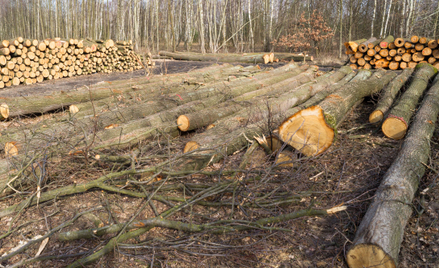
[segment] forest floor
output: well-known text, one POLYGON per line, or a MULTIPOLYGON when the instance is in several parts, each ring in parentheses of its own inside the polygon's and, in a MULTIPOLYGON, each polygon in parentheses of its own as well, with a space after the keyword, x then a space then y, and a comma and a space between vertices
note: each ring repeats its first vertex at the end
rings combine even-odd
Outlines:
MULTIPOLYGON (((157 228, 125 243, 143 242, 143 246, 132 250, 126 245, 119 245, 112 252, 88 267, 320 267, 347 267, 344 257, 354 238, 356 230, 385 173, 395 158, 403 141, 393 141, 386 138, 377 126, 368 124, 368 116, 374 109, 375 99, 369 98, 347 116, 332 147, 319 157, 306 158, 294 151, 289 151, 294 160, 292 168, 274 168, 273 157, 260 154, 248 168, 244 176, 258 176, 264 183, 239 185, 235 193, 237 200, 244 200, 259 192, 282 191, 296 194, 299 198, 296 203, 268 208, 260 207, 252 208, 238 207, 234 209, 196 206, 174 216, 174 220, 202 223, 214 220, 254 220, 309 208, 326 209, 346 204, 347 210, 332 215, 305 217, 269 225, 269 229, 262 228, 245 231, 216 235, 205 232, 193 233, 157 228)), ((81 217, 61 232, 92 228, 97 221, 106 224, 126 222, 144 205, 144 199, 99 190, 95 190, 54 200, 26 210, 17 219, 12 215, 0 219, 0 235, 7 232, 11 221, 25 225, 9 236, 0 240, 0 256, 17 246, 20 242, 42 234, 74 217, 77 213, 90 209, 101 207, 92 217, 81 217)), ((414 212, 405 230, 400 256, 400 267, 439 267, 439 188, 437 181, 439 174, 439 128, 437 128, 431 144, 432 148, 431 158, 426 173, 420 182, 419 190, 413 203, 414 212)), ((25 265, 27 267, 63 267, 77 259, 86 256, 89 252, 105 245, 112 236, 63 242, 51 237, 41 256, 60 256, 25 265)), ((0 96, 24 96, 56 90, 67 90, 104 81, 127 79, 146 74, 142 70, 132 73, 116 73, 108 75, 96 75, 52 81, 32 86, 16 87, 0 92, 0 96)), ((73 184, 81 184, 101 176, 106 168, 97 163, 85 163, 84 159, 72 157, 50 167, 54 179, 48 185, 49 190, 73 184)), ((161 144, 161 146, 142 151, 143 156, 179 153, 192 135, 203 130, 198 130, 161 144)), ((182 72, 211 65, 204 62, 158 61, 153 74, 182 72)), ((194 174, 175 178, 173 182, 203 184, 234 179, 223 175, 213 175, 194 174)), ((212 172, 236 169, 245 154, 245 149, 208 168, 212 172)), ((34 257, 39 248, 39 244, 1 264, 6 266, 34 257)), ((154 216, 154 208, 147 206, 137 218, 144 219, 154 216)), ((9 199, 0 199, 0 210, 17 202, 20 197, 9 199)), ((157 212, 167 209, 163 203, 155 202, 157 212)), ((32 118, 20 120, 36 120, 32 118)))

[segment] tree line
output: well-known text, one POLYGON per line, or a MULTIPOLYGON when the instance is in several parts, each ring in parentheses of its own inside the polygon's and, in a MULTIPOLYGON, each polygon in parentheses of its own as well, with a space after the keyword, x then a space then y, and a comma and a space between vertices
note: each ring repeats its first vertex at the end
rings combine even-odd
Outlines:
POLYGON ((0 0, 0 39, 10 39, 20 36, 28 38, 42 39, 55 37, 66 38, 89 38, 96 39, 133 40, 137 48, 146 48, 154 53, 161 49, 172 50, 183 50, 209 52, 272 50, 286 50, 281 46, 275 47, 280 38, 300 31, 301 19, 306 18, 310 19, 317 10, 333 34, 322 40, 318 39, 308 53, 315 53, 314 49, 325 52, 341 51, 341 42, 374 36, 381 37, 392 34, 398 37, 407 37, 413 34, 437 39, 438 27, 439 5, 437 0, 250 0, 68 0, 0 0))

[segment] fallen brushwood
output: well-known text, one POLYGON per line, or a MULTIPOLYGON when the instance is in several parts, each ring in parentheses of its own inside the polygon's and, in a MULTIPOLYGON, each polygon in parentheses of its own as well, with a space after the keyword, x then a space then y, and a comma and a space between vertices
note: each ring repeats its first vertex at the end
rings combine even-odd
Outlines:
POLYGON ((429 64, 425 63, 421 63, 416 67, 416 71, 409 87, 404 93, 396 105, 392 108, 382 126, 383 133, 389 138, 398 140, 404 137, 409 126, 410 120, 421 97, 428 86, 429 80, 437 73, 437 69, 429 64))
POLYGON ((407 68, 386 87, 383 92, 374 111, 370 114, 369 119, 369 123, 378 123, 383 120, 384 116, 390 108, 401 89, 406 83, 413 73, 414 69, 410 68, 407 68))
POLYGON ((328 96, 325 100, 315 106, 304 109, 285 120, 279 127, 279 136, 283 142, 287 143, 307 156, 317 155, 328 149, 333 143, 338 125, 343 121, 346 115, 355 105, 363 100, 363 98, 369 96, 378 92, 397 75, 392 72, 387 73, 383 72, 378 72, 370 79, 363 82, 353 83, 328 96))
POLYGON ((439 84, 437 80, 427 93, 421 106, 416 115, 399 153, 395 160, 384 176, 383 180, 375 194, 373 201, 362 220, 359 226, 352 246, 346 254, 347 262, 350 268, 363 267, 398 267, 398 258, 406 224, 412 213, 412 201, 425 171, 425 165, 428 161, 430 156, 430 141, 433 135, 439 111, 439 84))

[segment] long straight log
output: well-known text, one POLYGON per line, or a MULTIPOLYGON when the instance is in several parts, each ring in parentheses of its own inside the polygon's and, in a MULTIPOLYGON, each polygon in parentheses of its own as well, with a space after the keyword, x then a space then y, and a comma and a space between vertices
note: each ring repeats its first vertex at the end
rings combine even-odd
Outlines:
POLYGON ((410 68, 406 68, 400 75, 394 79, 392 81, 384 90, 382 95, 374 111, 370 114, 369 119, 369 123, 377 123, 383 120, 384 116, 390 108, 399 92, 406 82, 411 76, 414 70, 414 69, 410 68))
MULTIPOLYGON (((216 163, 222 160, 225 156, 230 155, 244 148, 256 137, 261 137, 269 134, 267 130, 270 129, 269 122, 266 120, 261 120, 257 122, 246 126, 244 126, 224 135, 218 135, 216 139, 212 139, 212 142, 208 144, 208 146, 199 148, 199 149, 188 154, 180 160, 175 163, 175 169, 196 171, 201 169, 212 163, 216 163)), ((354 73, 350 73, 345 78, 341 80, 339 85, 335 84, 318 93, 307 102, 311 100, 318 102, 333 90, 336 90, 342 87, 353 77, 354 73)), ((285 116, 291 115, 297 113, 297 108, 292 108, 282 113, 274 114, 270 121, 274 125, 280 124, 284 120, 285 116)), ((361 72, 362 75, 370 72, 361 72)))
POLYGON ((285 120, 279 127, 279 135, 282 141, 289 144, 307 156, 317 155, 325 151, 332 145, 338 125, 342 122, 345 117, 347 112, 357 103, 361 101, 364 97, 369 96, 378 92, 397 75, 393 72, 389 72, 381 71, 374 74, 374 77, 366 81, 362 81, 345 87, 329 96, 323 101, 317 105, 303 110, 285 120))
POLYGON ((219 56, 209 55, 190 53, 180 53, 182 52, 177 53, 164 51, 160 51, 159 54, 161 56, 166 56, 171 57, 177 60, 205 61, 224 62, 230 62, 253 63, 251 64, 261 63, 265 64, 269 63, 269 57, 264 57, 264 55, 234 56, 219 56))
MULTIPOLYGON (((90 87, 83 87, 75 91, 61 92, 54 93, 49 96, 36 95, 31 97, 28 96, 24 97, 16 97, 12 98, 8 97, 3 97, 3 101, 9 105, 10 109, 10 117, 29 114, 38 114, 57 109, 69 108, 67 107, 72 104, 91 101, 89 99, 96 100, 105 98, 125 92, 135 92, 137 88, 127 87, 127 81, 125 81, 118 86, 111 83, 96 84, 95 86, 90 87)), ((142 80, 146 83, 152 84, 155 83, 154 87, 158 87, 161 80, 170 81, 168 80, 181 81, 186 74, 177 75, 166 77, 159 77, 152 79, 147 78, 137 79, 137 81, 142 80)))
POLYGON ((396 268, 398 264, 398 258, 406 224, 413 212, 411 204, 419 185, 420 180, 425 172, 425 163, 429 161, 430 151, 430 141, 433 135, 439 111, 439 83, 436 82, 427 93, 398 155, 393 163, 386 173, 376 193, 372 203, 369 207, 359 226, 352 246, 346 254, 346 260, 350 268, 373 267, 396 268))
POLYGON ((392 109, 382 126, 382 131, 387 137, 398 140, 404 137, 408 128, 410 120, 421 97, 428 85, 429 80, 437 73, 437 69, 428 63, 421 63, 416 68, 416 72, 412 81, 408 89, 404 93, 398 103, 392 109))
POLYGON ((331 77, 321 81, 317 84, 307 86, 299 87, 275 98, 252 106, 228 117, 226 117, 219 121, 215 122, 215 127, 193 137, 185 146, 184 152, 191 151, 200 148, 205 148, 220 136, 222 136, 240 127, 244 124, 251 124, 264 119, 275 114, 281 113, 292 107, 299 105, 327 87, 323 86, 329 79, 331 84, 335 83, 352 71, 349 67, 346 67, 331 76, 331 77))
MULTIPOLYGON (((215 122, 215 121, 233 114, 246 107, 253 106, 254 101, 248 102, 243 100, 242 96, 232 99, 226 106, 222 105, 218 107, 206 109, 202 111, 189 114, 180 115, 177 119, 178 128, 182 131, 188 131, 207 126, 215 122)), ((272 95, 281 93, 295 88, 305 83, 309 82, 313 79, 317 67, 314 67, 303 73, 289 79, 287 79, 270 87, 263 88, 272 95), (282 90, 277 90, 279 88, 282 90)))

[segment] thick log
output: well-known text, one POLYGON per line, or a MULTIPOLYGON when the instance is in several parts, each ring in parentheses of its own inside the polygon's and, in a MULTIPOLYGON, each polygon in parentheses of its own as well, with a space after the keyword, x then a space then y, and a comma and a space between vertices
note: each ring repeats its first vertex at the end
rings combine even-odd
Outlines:
POLYGON ((177 60, 205 61, 224 62, 230 62, 253 63, 251 64, 261 63, 265 64, 269 63, 269 57, 264 59, 264 54, 245 56, 239 56, 235 55, 229 56, 220 56, 213 54, 209 55, 194 53, 182 53, 180 52, 176 53, 172 52, 160 51, 159 54, 161 56, 166 56, 171 57, 177 60))
POLYGON ((411 43, 413 43, 414 44, 419 42, 419 37, 415 35, 411 36, 410 39, 411 43))
POLYGON ((437 48, 438 47, 438 43, 437 39, 432 39, 434 40, 430 40, 428 43, 428 47, 433 50, 437 48))
POLYGON ((330 85, 338 81, 352 71, 349 67, 345 67, 344 69, 334 74, 329 78, 320 81, 318 84, 306 85, 299 87, 276 98, 266 101, 262 101, 250 107, 214 123, 215 127, 195 136, 185 145, 184 152, 192 151, 201 148, 208 148, 213 141, 239 128, 244 124, 252 124, 262 120, 271 121, 267 117, 284 112, 290 108, 301 104, 319 92, 325 91, 328 80, 331 80, 330 85))
POLYGON ((414 121, 398 155, 393 163, 386 173, 376 193, 372 203, 369 207, 359 226, 352 246, 346 254, 346 260, 350 268, 373 267, 383 267, 396 268, 398 264, 398 257, 404 233, 404 229, 413 211, 411 205, 421 179, 425 172, 425 165, 428 161, 430 156, 430 141, 433 135, 439 111, 439 83, 436 82, 427 93, 421 106, 415 117, 414 121))
MULTIPOLYGON (((218 135, 218 139, 213 139, 211 143, 208 144, 207 148, 201 148, 197 151, 192 152, 175 163, 175 168, 183 170, 200 170, 210 163, 216 163, 228 155, 230 155, 240 150, 247 145, 256 137, 261 137, 264 133, 267 137, 268 135, 267 131, 270 127, 267 120, 262 120, 255 123, 251 124, 235 130, 222 136, 218 135)), ((318 102, 333 90, 337 90, 353 77, 354 73, 350 73, 345 78, 340 81, 340 85, 334 84, 325 90, 320 92, 306 102, 313 103, 318 102)), ((273 115, 271 122, 274 125, 280 124, 286 115, 291 115, 297 112, 298 108, 292 108, 282 113, 273 115)), ((361 74, 369 73, 371 72, 361 72, 361 74)))
POLYGON ((349 84, 343 88, 327 97, 324 101, 315 106, 302 110, 285 120, 279 127, 279 135, 281 140, 289 144, 307 156, 317 155, 325 151, 332 145, 338 125, 342 122, 346 115, 356 103, 360 102, 364 97, 369 96, 378 92, 392 80, 397 75, 393 72, 386 72, 383 70, 375 73, 373 77, 367 80, 349 84))
POLYGON ((370 44, 374 44, 372 43, 377 41, 377 38, 373 37, 370 38, 366 41, 359 45, 358 50, 363 53, 367 52, 368 48, 369 43, 370 44))
POLYGON ((353 54, 357 52, 358 50, 358 48, 362 43, 367 41, 367 39, 360 39, 358 40, 345 42, 344 45, 347 51, 346 50, 346 54, 353 54))
POLYGON ((276 58, 280 61, 291 61, 291 60, 299 62, 308 61, 313 61, 313 56, 304 55, 288 53, 275 53, 274 56, 276 58))
MULTIPOLYGON (((68 108, 69 105, 84 102, 89 102, 91 98, 97 100, 118 95, 124 92, 135 92, 137 88, 133 88, 126 85, 126 81, 121 82, 97 84, 91 87, 82 87, 75 91, 63 92, 55 93, 49 96, 36 95, 31 98, 27 97, 4 98, 4 102, 8 104, 10 108, 10 117, 29 114, 35 114, 47 112, 56 109, 68 108)), ((166 81, 173 80, 180 82, 187 74, 179 74, 162 77, 158 76, 152 79, 148 77, 137 78, 130 82, 138 82, 142 81, 153 86, 151 88, 158 88, 162 80, 166 81)), ((216 67, 209 67, 214 69, 216 67)))
POLYGON ((380 47, 384 49, 384 48, 388 48, 389 43, 393 42, 394 41, 394 37, 391 35, 388 36, 382 40, 381 41, 379 44, 380 47))
MULTIPOLYGON (((178 128, 182 131, 188 131, 207 126, 222 118, 226 117, 239 111, 246 107, 250 106, 254 108, 256 102, 264 102, 265 98, 249 102, 242 98, 244 97, 248 98, 245 94, 229 101, 226 105, 222 105, 218 107, 214 107, 210 109, 204 109, 203 111, 187 114, 180 115, 177 119, 178 128)), ((305 83, 312 81, 318 68, 315 65, 299 75, 275 84, 269 87, 263 88, 265 92, 263 92, 264 95, 268 94, 272 95, 282 93, 286 91, 292 90, 305 83)), ((254 98, 251 95, 250 98, 254 98)))
POLYGON ((389 85, 384 89, 381 97, 374 111, 370 114, 369 119, 369 123, 378 123, 383 120, 384 116, 392 105, 396 97, 409 78, 410 78, 414 70, 414 69, 410 68, 406 68, 401 74, 391 81, 389 85))
POLYGON ((437 73, 437 69, 429 64, 421 63, 416 67, 416 71, 413 79, 408 89, 404 93, 399 101, 392 109, 382 126, 383 133, 388 137, 396 140, 401 139, 404 137, 408 128, 410 120, 421 97, 428 85, 429 80, 437 73))

